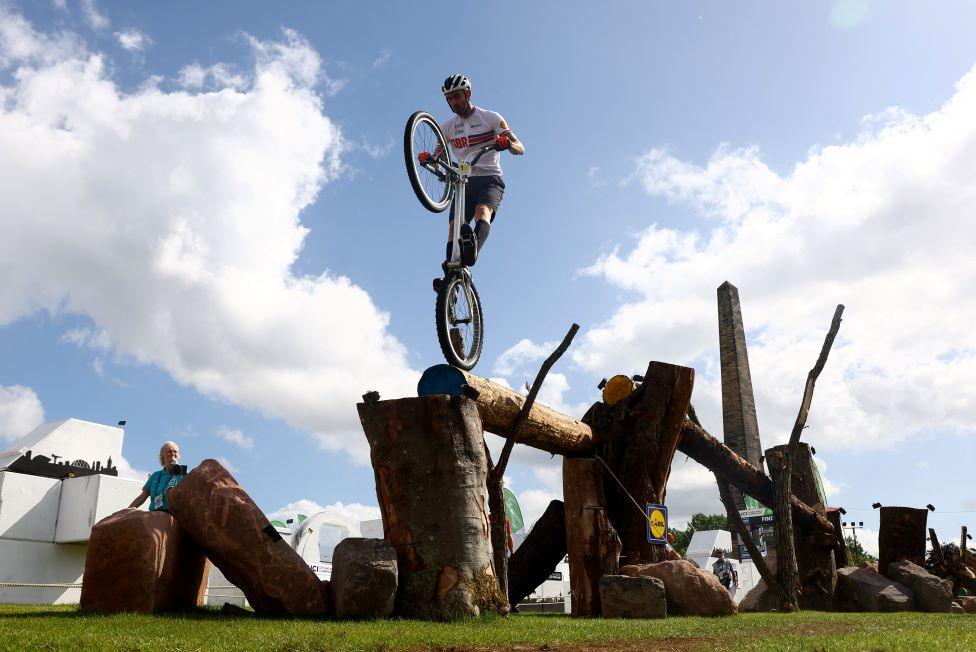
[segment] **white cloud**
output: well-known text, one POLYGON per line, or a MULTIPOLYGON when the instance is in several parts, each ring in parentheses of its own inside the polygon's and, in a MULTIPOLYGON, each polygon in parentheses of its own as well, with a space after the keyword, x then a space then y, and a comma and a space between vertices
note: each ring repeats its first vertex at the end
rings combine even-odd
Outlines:
POLYGON ((220 89, 226 88, 241 89, 247 87, 248 81, 243 74, 235 72, 232 66, 222 63, 216 63, 204 68, 195 62, 182 68, 179 72, 177 78, 177 83, 184 88, 191 90, 198 90, 205 87, 220 89))
POLYGON ((36 427, 44 422, 44 409, 37 395, 31 388, 18 385, 6 386, 0 385, 0 441, 13 441, 25 435, 36 427))
POLYGON ((95 0, 81 0, 82 13, 86 21, 93 29, 98 30, 106 29, 110 26, 110 21, 106 14, 100 13, 95 5, 95 0))
POLYGON ((847 306, 842 327, 817 386, 805 439, 820 448, 882 448, 937 432, 976 433, 971 417, 976 408, 976 303, 971 290, 976 280, 971 244, 976 238, 976 223, 966 217, 976 202, 976 70, 961 78, 952 97, 939 109, 920 117, 894 108, 866 118, 861 135, 849 143, 814 148, 785 175, 777 174, 764 163, 757 148, 719 147, 705 166, 685 162, 655 148, 638 160, 633 177, 652 195, 690 207, 709 220, 699 230, 648 226, 628 253, 609 252, 584 271, 639 295, 585 335, 572 357, 585 370, 604 375, 652 358, 697 367, 695 402, 705 422, 721 424, 715 290, 726 278, 739 287, 761 430, 766 445, 783 442, 792 428, 807 373, 817 357, 837 302, 847 306))
MULTIPOLYGON (((136 480, 144 482, 152 472, 134 467, 124 456, 117 461, 114 461, 119 473, 119 477, 136 480)), ((133 499, 136 497, 134 494, 133 499)))
POLYGON ((87 316, 91 332, 105 333, 118 357, 163 368, 180 384, 288 422, 315 434, 326 449, 348 451, 365 461, 368 453, 354 406, 365 389, 377 389, 385 395, 408 395, 419 376, 407 363, 404 348, 388 331, 389 318, 353 280, 325 271, 316 276, 298 276, 292 270, 308 232, 299 215, 341 171, 342 134, 325 112, 317 84, 319 55, 295 33, 288 30, 282 43, 251 40, 257 59, 244 88, 225 87, 206 93, 166 92, 151 83, 134 92, 122 91, 113 81, 102 55, 87 53, 74 37, 48 38, 10 10, 0 9, 0 62, 15 69, 0 92, 5 98, 0 114, 0 254, 0 325, 43 311, 87 316))
POLYGON ((363 139, 359 147, 361 149, 372 159, 377 160, 385 157, 394 148, 394 142, 391 137, 385 144, 381 145, 372 144, 363 139))
POLYGON ((121 47, 126 50, 132 52, 143 52, 152 44, 152 40, 144 33, 134 28, 132 28, 114 33, 121 47))
MULTIPOLYGON (((537 344, 526 338, 524 338, 498 355, 494 364, 493 373, 505 376, 509 376, 517 372, 528 372, 530 363, 544 360, 556 347, 559 343, 551 342, 537 344)), ((539 368, 537 368, 531 372, 533 380, 539 368)))
POLYGON ((377 57, 373 62, 372 67, 375 69, 379 69, 385 67, 389 62, 392 56, 392 51, 388 49, 383 49, 377 57))
POLYGON ((239 430, 230 428, 226 426, 219 426, 216 430, 216 434, 221 438, 243 449, 248 450, 253 449, 254 443, 253 438, 245 435, 239 430))

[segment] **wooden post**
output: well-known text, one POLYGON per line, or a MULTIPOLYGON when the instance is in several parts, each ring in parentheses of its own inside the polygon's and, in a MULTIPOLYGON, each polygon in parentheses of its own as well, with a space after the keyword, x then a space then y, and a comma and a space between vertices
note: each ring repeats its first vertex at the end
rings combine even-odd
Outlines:
MULTIPOLYGON (((794 546, 801 591, 798 597, 800 609, 827 611, 833 610, 833 597, 837 584, 836 564, 834 552, 837 543, 834 536, 826 536, 807 527, 801 523, 797 523, 794 529, 794 546)), ((798 442, 796 456, 793 462, 791 484, 793 495, 826 518, 825 499, 822 493, 810 446, 803 442, 798 442)), ((774 485, 779 481, 778 476, 785 463, 786 445, 773 447, 764 452, 774 485)))
POLYGON ((885 576, 890 563, 906 559, 920 566, 924 566, 926 534, 927 510, 904 507, 881 507, 879 541, 879 572, 885 576))
POLYGON ((494 575, 485 502, 487 469, 481 424, 475 402, 461 397, 433 396, 358 404, 359 415, 369 444, 385 536, 397 552, 399 578, 394 612, 399 616, 445 620, 478 615, 484 610, 505 611, 507 605, 494 575))
POLYGON ((835 508, 827 511, 827 516, 834 528, 835 536, 837 543, 835 547, 835 559, 837 568, 842 568, 848 566, 849 562, 849 558, 845 539, 843 535, 843 531, 840 511, 835 508))
POLYGON ((929 538, 932 548, 935 561, 944 573, 948 574, 950 570, 943 553, 942 548, 937 535, 933 528, 929 528, 929 538))
POLYGON ((567 545, 564 502, 553 500, 522 543, 508 561, 509 596, 510 604, 514 607, 546 580, 566 554, 567 545))
POLYGON ((694 369, 658 362, 651 362, 639 388, 628 397, 612 405, 597 403, 582 419, 593 427, 598 441, 597 452, 611 471, 604 478, 608 516, 621 538, 623 564, 649 563, 665 560, 663 545, 653 545, 647 542, 647 519, 645 509, 647 504, 664 504, 668 477, 690 402, 694 381, 694 369))
POLYGON ((602 612, 599 590, 599 580, 605 574, 615 574, 619 569, 620 540, 606 515, 603 476, 603 470, 598 461, 588 458, 563 458, 563 478, 565 510, 566 544, 569 558, 572 610, 573 617, 599 617, 602 612))

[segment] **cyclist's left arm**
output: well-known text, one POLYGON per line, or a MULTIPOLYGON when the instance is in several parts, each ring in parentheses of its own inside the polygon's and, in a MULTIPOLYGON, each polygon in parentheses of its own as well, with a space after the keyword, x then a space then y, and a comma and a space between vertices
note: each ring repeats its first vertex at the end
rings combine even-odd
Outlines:
POLYGON ((525 150, 523 143, 518 139, 508 126, 505 120, 499 115, 499 124, 495 131, 499 134, 496 138, 496 145, 502 146, 502 149, 506 149, 515 155, 520 155, 524 154, 525 150))

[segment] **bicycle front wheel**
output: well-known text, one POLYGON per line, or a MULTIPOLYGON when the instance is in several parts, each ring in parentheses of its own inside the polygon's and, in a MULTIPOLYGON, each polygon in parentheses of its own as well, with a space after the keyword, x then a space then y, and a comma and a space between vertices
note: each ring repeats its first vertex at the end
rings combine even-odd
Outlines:
POLYGON ((448 144, 436 121, 429 113, 418 111, 411 116, 406 125, 404 136, 404 157, 410 183, 418 199, 425 208, 434 213, 440 213, 450 205, 452 188, 448 177, 441 166, 431 167, 422 165, 418 158, 424 152, 432 155, 437 151, 442 151, 442 161, 450 161, 448 144))
POLYGON ((483 319, 480 298, 469 274, 462 273, 452 275, 442 283, 436 302, 435 318, 439 343, 443 353, 448 363, 466 371, 473 369, 480 357, 483 341, 483 319))

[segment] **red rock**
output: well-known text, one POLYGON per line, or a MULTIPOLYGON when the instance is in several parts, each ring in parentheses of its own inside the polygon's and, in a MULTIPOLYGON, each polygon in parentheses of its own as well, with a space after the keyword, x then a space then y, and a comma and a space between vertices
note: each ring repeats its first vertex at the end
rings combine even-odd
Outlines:
POLYGON ((697 615, 706 616, 729 615, 736 613, 736 606, 729 593, 721 584, 713 573, 703 571, 687 560, 681 559, 656 563, 624 566, 618 571, 622 575, 658 577, 664 584, 668 606, 668 613, 674 615, 697 615))
POLYGON ((208 574, 205 556, 170 514, 126 508, 99 521, 92 529, 87 552, 80 604, 81 611, 108 612, 120 611, 146 613, 175 609, 190 608, 200 603, 206 588, 208 574))
POLYGON ((268 614, 325 615, 329 608, 326 599, 328 591, 300 556, 279 535, 259 508, 226 469, 215 460, 208 459, 186 476, 169 494, 170 511, 188 533, 229 581, 241 589, 256 612, 268 614))

